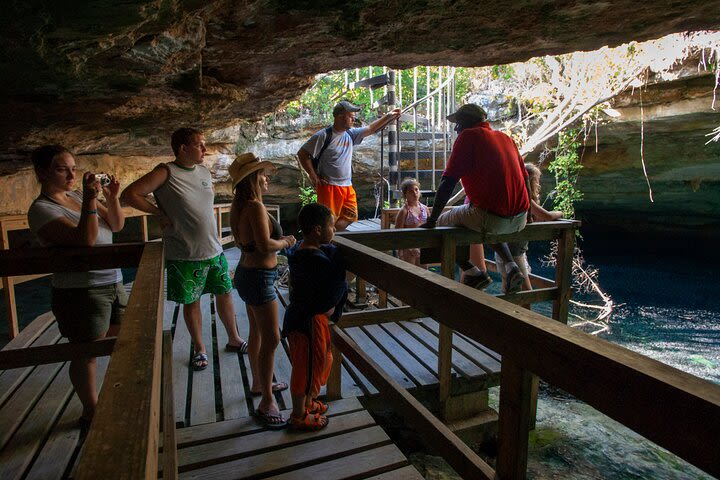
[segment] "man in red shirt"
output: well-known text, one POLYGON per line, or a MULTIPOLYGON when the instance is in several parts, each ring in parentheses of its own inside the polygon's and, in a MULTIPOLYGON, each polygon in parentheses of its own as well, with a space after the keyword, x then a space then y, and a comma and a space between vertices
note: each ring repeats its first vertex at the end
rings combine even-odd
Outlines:
MULTIPOLYGON (((446 118, 457 125, 455 129, 459 134, 454 145, 435 198, 433 212, 424 227, 433 228, 436 224, 440 226, 462 226, 482 233, 503 234, 518 232, 525 227, 530 204, 527 186, 527 174, 523 160, 513 140, 502 132, 492 130, 486 120, 487 114, 479 105, 465 104, 446 118), (441 213, 458 181, 462 183, 469 201, 445 213, 441 213)), ((506 243, 490 245, 504 261, 507 275, 508 293, 518 292, 525 278, 514 261, 506 243)), ((463 283, 482 290, 491 283, 490 275, 469 262, 463 262, 463 283)))

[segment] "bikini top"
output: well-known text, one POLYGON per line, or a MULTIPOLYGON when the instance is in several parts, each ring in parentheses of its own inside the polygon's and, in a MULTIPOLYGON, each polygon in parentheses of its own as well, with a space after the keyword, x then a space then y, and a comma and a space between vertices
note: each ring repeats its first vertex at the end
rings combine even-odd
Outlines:
POLYGON ((428 213, 427 207, 423 204, 419 202, 419 216, 415 215, 415 213, 409 208, 407 208, 407 215, 403 227, 407 228, 410 227, 416 227, 426 222, 427 221, 428 213))
MULTIPOLYGON (((280 239, 284 233, 280 224, 273 216, 268 213, 271 225, 271 231, 270 238, 276 240, 280 239)), ((252 241, 246 244, 240 244, 240 248, 241 252, 246 253, 252 253, 256 251, 256 241, 252 241)))

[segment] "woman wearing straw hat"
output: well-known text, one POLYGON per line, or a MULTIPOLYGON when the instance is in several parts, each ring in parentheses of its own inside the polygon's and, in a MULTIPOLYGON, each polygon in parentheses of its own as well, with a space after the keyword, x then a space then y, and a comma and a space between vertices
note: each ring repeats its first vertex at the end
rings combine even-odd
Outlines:
POLYGON ((272 393, 289 388, 286 382, 273 383, 274 354, 280 339, 278 306, 273 283, 277 277, 277 251, 291 247, 297 242, 293 235, 283 236, 281 226, 267 211, 262 202, 262 194, 268 190, 268 177, 265 170, 274 168, 271 162, 262 161, 250 152, 238 156, 229 168, 234 193, 230 220, 235 242, 242 252, 241 258, 235 273, 234 284, 246 305, 249 323, 248 351, 253 380, 250 392, 263 396, 254 413, 269 429, 279 429, 285 427, 287 421, 281 415, 272 393))

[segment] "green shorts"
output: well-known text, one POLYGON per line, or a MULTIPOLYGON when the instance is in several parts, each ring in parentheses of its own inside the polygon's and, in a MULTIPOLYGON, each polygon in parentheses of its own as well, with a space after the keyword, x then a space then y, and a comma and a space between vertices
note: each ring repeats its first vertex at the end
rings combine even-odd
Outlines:
POLYGON ((107 285, 85 288, 53 288, 52 293, 51 307, 58 323, 60 333, 72 342, 91 341, 105 336, 110 324, 120 324, 128 300, 128 296, 122 283, 116 283, 107 285))
POLYGON ((167 299, 181 304, 190 304, 195 302, 205 293, 218 294, 224 294, 230 292, 232 288, 232 282, 228 270, 228 265, 225 255, 221 254, 209 259, 196 261, 166 260, 167 278, 167 299))

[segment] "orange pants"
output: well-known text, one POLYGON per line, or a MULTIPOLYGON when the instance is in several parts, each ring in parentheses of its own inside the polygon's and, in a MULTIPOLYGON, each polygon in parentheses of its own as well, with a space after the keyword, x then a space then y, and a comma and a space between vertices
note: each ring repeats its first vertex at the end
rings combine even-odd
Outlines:
POLYGON ((327 383, 333 360, 327 315, 317 313, 312 320, 312 331, 310 337, 300 332, 292 332, 288 334, 288 338, 292 367, 290 389, 293 396, 309 395, 311 399, 317 397, 321 387, 327 383))
POLYGON ((317 188, 317 193, 318 203, 324 205, 330 209, 336 220, 342 218, 346 220, 350 223, 354 222, 358 220, 358 212, 356 194, 353 186, 341 186, 320 184, 317 188))

